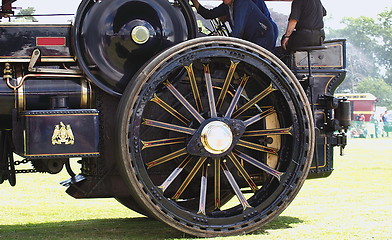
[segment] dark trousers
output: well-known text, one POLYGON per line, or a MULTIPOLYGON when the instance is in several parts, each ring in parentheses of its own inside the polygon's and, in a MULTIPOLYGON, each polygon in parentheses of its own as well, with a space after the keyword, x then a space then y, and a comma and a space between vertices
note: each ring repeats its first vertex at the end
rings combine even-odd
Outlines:
POLYGON ((290 50, 293 50, 300 47, 311 46, 318 46, 322 45, 325 38, 325 34, 324 30, 323 30, 300 29, 302 30, 298 30, 294 31, 290 37, 287 48, 290 50))
POLYGON ((246 30, 244 35, 244 39, 252 42, 272 52, 275 47, 276 43, 276 38, 273 26, 271 22, 266 18, 262 20, 260 21, 262 22, 258 22, 258 27, 255 27, 256 30, 251 32, 252 31, 246 30))
POLYGON ((260 46, 265 48, 270 51, 273 51, 274 47, 275 49, 276 38, 274 38, 274 33, 271 29, 270 31, 266 31, 263 35, 255 38, 251 40, 250 41, 259 45, 260 46))

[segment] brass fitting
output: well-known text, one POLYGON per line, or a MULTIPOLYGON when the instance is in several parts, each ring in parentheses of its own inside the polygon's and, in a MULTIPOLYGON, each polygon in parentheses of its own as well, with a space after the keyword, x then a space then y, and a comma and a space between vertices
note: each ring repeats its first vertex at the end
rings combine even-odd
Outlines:
POLYGON ((8 81, 12 79, 12 69, 10 64, 9 63, 5 63, 5 67, 3 72, 4 74, 3 78, 5 79, 3 80, 8 80, 8 81))

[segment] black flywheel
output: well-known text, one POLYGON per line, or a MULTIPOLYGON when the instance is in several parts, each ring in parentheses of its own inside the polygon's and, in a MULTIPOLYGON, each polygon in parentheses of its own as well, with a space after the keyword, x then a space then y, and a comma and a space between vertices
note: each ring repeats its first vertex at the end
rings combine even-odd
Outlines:
POLYGON ((83 0, 79 5, 73 29, 74 49, 80 67, 89 79, 98 87, 110 94, 120 96, 130 80, 137 70, 154 55, 167 48, 196 36, 196 20, 191 8, 186 0, 178 0, 174 1, 164 0, 155 1, 147 0, 115 0, 107 1, 83 0))
POLYGON ((305 94, 296 78, 282 62, 269 52, 251 43, 239 39, 224 37, 205 37, 184 42, 173 47, 150 60, 135 76, 122 96, 118 114, 118 157, 123 176, 136 201, 154 217, 183 232, 197 236, 208 237, 242 234, 256 230, 280 214, 295 197, 307 176, 314 149, 314 131, 311 111, 305 94))

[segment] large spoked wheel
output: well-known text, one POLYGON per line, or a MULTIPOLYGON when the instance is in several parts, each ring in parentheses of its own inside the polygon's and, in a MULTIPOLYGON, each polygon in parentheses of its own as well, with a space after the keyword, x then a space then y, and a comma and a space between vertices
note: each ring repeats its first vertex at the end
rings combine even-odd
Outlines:
POLYGON ((207 37, 188 41, 175 46, 154 58, 139 71, 122 96, 118 116, 118 152, 123 175, 136 200, 152 215, 173 227, 190 234, 202 237, 232 235, 254 231, 280 214, 294 198, 306 178, 313 153, 314 133, 311 111, 305 94, 291 72, 272 54, 251 43, 238 39, 222 37, 207 37))

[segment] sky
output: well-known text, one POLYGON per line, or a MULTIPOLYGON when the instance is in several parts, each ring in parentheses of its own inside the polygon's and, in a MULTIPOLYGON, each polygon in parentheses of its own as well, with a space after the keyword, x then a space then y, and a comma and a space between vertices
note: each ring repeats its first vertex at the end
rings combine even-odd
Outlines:
MULTIPOLYGON (((328 13, 326 21, 326 27, 337 28, 345 26, 339 23, 343 17, 355 17, 364 16, 376 18, 377 14, 388 8, 392 8, 392 0, 321 0, 328 13)), ((37 14, 54 13, 75 13, 80 0, 19 0, 13 4, 16 7, 21 7, 26 8, 30 6, 35 8, 37 14)), ((274 11, 288 15, 290 11, 291 2, 266 2, 268 7, 274 11)), ((41 21, 48 23, 60 23, 73 18, 72 16, 68 17, 55 17, 39 19, 41 21)), ((199 0, 203 3, 216 4, 220 4, 222 0, 199 0)))

